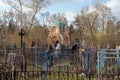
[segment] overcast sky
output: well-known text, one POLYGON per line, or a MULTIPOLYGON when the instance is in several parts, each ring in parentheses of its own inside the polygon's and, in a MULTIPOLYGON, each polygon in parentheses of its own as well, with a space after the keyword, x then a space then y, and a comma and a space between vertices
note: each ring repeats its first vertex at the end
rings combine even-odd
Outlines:
POLYGON ((120 0, 110 0, 106 2, 107 6, 111 8, 114 16, 117 16, 115 17, 119 18, 120 21, 120 0))
MULTIPOLYGON (((48 11, 50 14, 57 14, 58 12, 63 13, 65 13, 66 16, 68 21, 73 21, 75 16, 80 10, 81 8, 86 6, 90 6, 93 4, 91 4, 93 0, 52 0, 52 5, 51 3, 48 7, 44 8, 42 12, 43 12, 43 13, 48 11)), ((114 15, 115 16, 120 19, 120 0, 101 0, 101 2, 107 4, 107 6, 111 8, 114 15)), ((0 1, 0 9, 2 10, 4 10, 2 9, 7 10, 8 6, 1 2, 1 0, 0 1)))
POLYGON ((73 21, 75 16, 80 10, 83 6, 87 6, 92 4, 90 3, 93 1, 89 0, 52 0, 52 4, 48 7, 45 9, 43 10, 46 11, 50 12, 50 14, 57 14, 58 12, 63 13, 65 13, 66 16, 68 21, 73 21))
MULTIPOLYGON (((45 11, 48 11, 52 14, 56 13, 61 12, 65 13, 68 20, 69 21, 73 21, 75 16, 75 14, 76 14, 80 11, 82 7, 89 6, 91 6, 93 1, 94 0, 52 0, 53 2, 50 6, 45 9, 45 11)), ((120 0, 100 0, 101 2, 105 4, 112 9, 113 15, 120 19, 120 0)))

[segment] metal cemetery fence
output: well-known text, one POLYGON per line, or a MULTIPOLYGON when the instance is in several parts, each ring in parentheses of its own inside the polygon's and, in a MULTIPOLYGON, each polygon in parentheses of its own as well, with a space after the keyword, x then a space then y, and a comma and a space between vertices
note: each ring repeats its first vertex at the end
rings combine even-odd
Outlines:
POLYGON ((85 80, 90 79, 95 79, 95 76, 91 76, 93 75, 89 73, 89 61, 86 61, 89 59, 84 60, 85 58, 83 60, 83 55, 81 54, 76 53, 78 52, 73 52, 70 50, 57 50, 57 54, 56 51, 50 53, 42 52, 43 53, 39 52, 36 52, 36 65, 37 71, 41 70, 45 72, 44 73, 43 75, 45 80, 78 80, 87 79, 85 80))
POLYGON ((97 65, 98 71, 98 79, 101 80, 120 80, 120 50, 118 49, 104 49, 100 51, 99 50, 97 54, 98 58, 98 67, 97 65))
POLYGON ((4 51, 1 51, 0 54, 0 59, 3 59, 3 61, 0 61, 0 80, 97 80, 97 76, 96 72, 97 72, 95 67, 96 65, 96 61, 95 52, 90 49, 86 50, 85 52, 79 53, 77 52, 79 51, 74 51, 66 49, 64 50, 58 50, 48 53, 45 48, 37 48, 31 47, 33 48, 26 48, 22 50, 20 49, 7 49, 6 54, 7 55, 4 55, 4 51), (4 56, 6 56, 6 60, 4 60, 4 56), (20 52, 23 51, 23 54, 20 52))

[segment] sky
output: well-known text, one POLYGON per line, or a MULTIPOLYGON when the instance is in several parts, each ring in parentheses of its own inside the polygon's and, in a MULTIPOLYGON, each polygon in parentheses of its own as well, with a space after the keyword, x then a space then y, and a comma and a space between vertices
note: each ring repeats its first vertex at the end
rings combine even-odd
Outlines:
POLYGON ((65 15, 68 21, 73 21, 75 16, 80 10, 83 6, 87 6, 91 5, 91 0, 52 0, 51 5, 43 10, 45 11, 43 12, 47 11, 51 13, 49 14, 56 14, 60 12, 61 13, 65 13, 65 15))
MULTIPOLYGON (((92 6, 92 4, 93 0, 52 0, 52 4, 47 8, 44 10, 50 12, 52 14, 59 13, 57 12, 65 13, 66 16, 68 21, 73 21, 76 14, 80 11, 82 7, 88 6, 92 6)), ((119 9, 120 5, 120 0, 100 0, 101 2, 105 4, 109 7, 111 8, 113 15, 117 17, 119 20, 120 18, 120 14, 119 16, 120 12, 120 7, 119 9)))
MULTIPOLYGON (((61 13, 65 13, 65 15, 68 21, 74 21, 74 18, 76 14, 80 11, 82 7, 88 6, 92 6, 92 1, 94 0, 52 0, 51 4, 43 9, 42 12, 42 13, 47 12, 49 12, 52 16, 52 14, 56 14, 60 12, 61 13)), ((120 0, 100 0, 101 2, 106 4, 107 6, 111 8, 113 15, 117 17, 119 20, 120 18, 120 14, 119 16, 120 12, 120 2, 119 4, 120 0)), ((3 1, 0 0, 0 10, 7 10, 8 6, 5 4, 1 2, 3 1)))

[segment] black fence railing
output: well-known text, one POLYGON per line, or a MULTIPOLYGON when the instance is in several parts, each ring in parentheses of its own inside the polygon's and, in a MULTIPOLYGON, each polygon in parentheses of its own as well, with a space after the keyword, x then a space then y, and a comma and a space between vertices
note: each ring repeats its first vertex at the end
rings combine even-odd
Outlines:
POLYGON ((3 50, 0 50, 0 80, 120 80, 120 60, 119 62, 120 55, 118 49, 117 52, 113 51, 102 51, 101 54, 98 50, 98 54, 92 49, 85 50, 84 52, 80 52, 79 50, 73 51, 69 49, 54 50, 50 52, 46 52, 46 48, 40 47, 42 48, 37 48, 34 47, 30 48, 25 48, 22 50, 18 48, 14 49, 15 48, 7 48, 3 50), (103 54, 105 55, 102 55, 103 54))
MULTIPOLYGON (((90 54, 90 55, 86 53, 79 53, 79 51, 74 51, 66 49, 62 50, 56 50, 52 52, 49 53, 45 51, 45 48, 25 48, 22 55, 21 50, 22 49, 7 49, 6 59, 6 63, 2 62, 0 62, 0 80, 97 80, 97 70, 95 67, 96 63, 96 59, 95 55, 94 57, 92 56, 97 54, 96 53, 90 54)), ((0 58, 2 58, 4 61, 4 52, 1 51, 0 54, 1 55, 0 58)))

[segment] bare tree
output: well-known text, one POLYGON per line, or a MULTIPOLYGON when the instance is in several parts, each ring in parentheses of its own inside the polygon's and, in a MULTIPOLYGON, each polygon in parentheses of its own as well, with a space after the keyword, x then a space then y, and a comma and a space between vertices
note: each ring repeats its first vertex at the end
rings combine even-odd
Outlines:
POLYGON ((29 12, 30 11, 32 15, 29 16, 30 23, 28 31, 29 29, 30 31, 30 29, 33 25, 35 18, 37 14, 38 13, 42 10, 41 9, 48 5, 50 2, 51 1, 45 0, 6 0, 2 2, 9 4, 7 5, 9 5, 17 11, 19 12, 21 21, 21 25, 23 28, 23 20, 24 16, 23 16, 25 9, 29 11, 26 12, 29 12))
POLYGON ((102 28, 103 32, 105 30, 105 25, 106 25, 106 23, 108 20, 109 17, 111 17, 112 13, 111 13, 111 9, 104 4, 96 3, 95 8, 98 14, 98 18, 99 18, 99 26, 102 28), (97 5, 97 4, 99 4, 97 5), (99 5, 99 6, 98 6, 99 5))
POLYGON ((105 26, 108 19, 111 15, 109 14, 111 14, 110 9, 111 8, 109 8, 105 5, 102 4, 98 2, 94 3, 92 4, 94 4, 92 10, 88 7, 82 8, 80 12, 80 13, 77 14, 75 19, 75 23, 77 27, 78 31, 81 37, 82 35, 84 39, 86 38, 87 38, 86 40, 88 40, 88 38, 89 36, 89 41, 91 41, 88 43, 97 41, 96 37, 97 37, 96 35, 100 27, 101 28, 103 29, 101 30, 105 30, 105 26))
POLYGON ((40 18, 41 19, 42 17, 42 22, 43 26, 45 26, 49 24, 49 19, 48 21, 49 16, 49 12, 44 12, 46 13, 41 13, 40 18))

